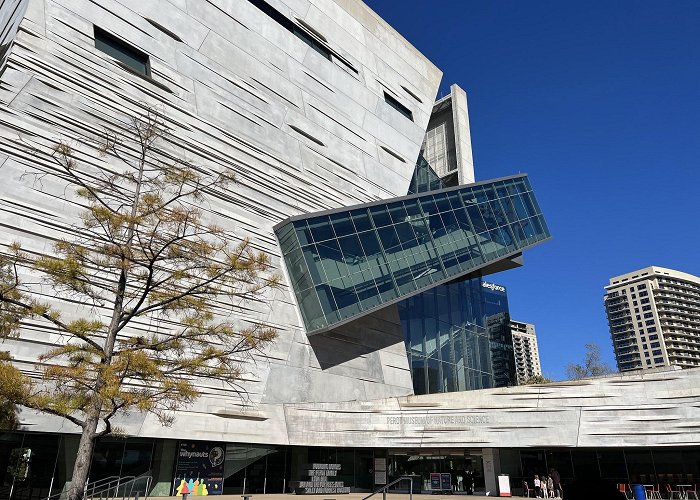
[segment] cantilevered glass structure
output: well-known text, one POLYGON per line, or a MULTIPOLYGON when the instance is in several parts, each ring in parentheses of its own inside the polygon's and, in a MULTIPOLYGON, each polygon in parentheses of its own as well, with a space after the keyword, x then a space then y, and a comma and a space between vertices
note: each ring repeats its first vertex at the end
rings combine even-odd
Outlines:
POLYGON ((526 175, 511 177, 416 194, 403 197, 290 218, 274 227, 308 334, 319 333, 429 288, 472 273, 494 262, 516 256, 524 249, 548 239, 550 235, 526 175))

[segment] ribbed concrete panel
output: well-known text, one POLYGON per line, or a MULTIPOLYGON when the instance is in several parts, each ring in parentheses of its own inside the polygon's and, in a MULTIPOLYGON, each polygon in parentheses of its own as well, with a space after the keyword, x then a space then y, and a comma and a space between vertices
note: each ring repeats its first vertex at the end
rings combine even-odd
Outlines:
POLYGON ((698 445, 700 422, 700 369, 628 375, 542 385, 396 398, 373 402, 298 406, 286 408, 286 420, 290 443, 323 446, 412 447, 560 447, 681 446, 698 445))
MULTIPOLYGON (((363 396, 372 396, 369 384, 351 401, 342 403, 286 404, 277 403, 261 404, 246 411, 229 407, 219 396, 208 396, 199 401, 195 409, 179 413, 173 427, 164 428, 152 417, 135 415, 118 423, 129 435, 147 437, 203 439, 257 443, 341 447, 427 448, 626 447, 698 446, 700 439, 700 369, 628 374, 580 381, 452 393, 388 398, 363 402, 363 396)), ((22 418, 28 429, 58 432, 75 432, 74 428, 55 418, 24 412, 22 418)), ((330 396, 333 390, 309 371, 307 383, 316 385, 315 390, 330 396)), ((297 381, 277 378, 276 384, 298 388, 297 381)))

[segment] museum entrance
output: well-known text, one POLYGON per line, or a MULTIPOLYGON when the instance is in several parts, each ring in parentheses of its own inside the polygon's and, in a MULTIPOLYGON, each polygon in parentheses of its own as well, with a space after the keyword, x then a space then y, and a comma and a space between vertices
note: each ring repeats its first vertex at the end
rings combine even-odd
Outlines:
MULTIPOLYGON (((484 492, 484 483, 483 458, 481 449, 441 449, 422 449, 418 450, 390 449, 388 455, 387 467, 388 483, 402 476, 414 476, 419 483, 422 492, 431 492, 430 473, 449 473, 451 478, 451 488, 454 493, 484 492)), ((396 491, 407 490, 408 484, 399 484, 396 491)))

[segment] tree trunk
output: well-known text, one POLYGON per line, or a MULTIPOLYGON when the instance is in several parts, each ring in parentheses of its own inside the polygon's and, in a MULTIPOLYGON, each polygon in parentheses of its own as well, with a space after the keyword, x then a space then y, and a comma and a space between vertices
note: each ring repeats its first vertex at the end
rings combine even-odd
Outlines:
POLYGON ((90 469, 92 456, 94 448, 96 431, 99 420, 97 416, 89 416, 86 420, 80 440, 73 472, 67 500, 83 500, 84 495, 90 469))

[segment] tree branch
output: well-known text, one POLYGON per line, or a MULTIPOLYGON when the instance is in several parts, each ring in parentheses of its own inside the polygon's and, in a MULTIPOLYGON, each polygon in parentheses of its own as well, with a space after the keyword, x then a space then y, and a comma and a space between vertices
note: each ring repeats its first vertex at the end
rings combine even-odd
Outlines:
POLYGON ((71 332, 67 325, 61 321, 47 313, 36 312, 34 308, 30 305, 4 296, 0 292, 0 301, 8 303, 25 309, 31 313, 29 314, 35 314, 49 321, 60 328, 66 333, 80 339, 88 344, 96 350, 101 351, 102 347, 88 337, 74 332, 71 332))

